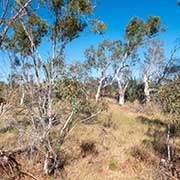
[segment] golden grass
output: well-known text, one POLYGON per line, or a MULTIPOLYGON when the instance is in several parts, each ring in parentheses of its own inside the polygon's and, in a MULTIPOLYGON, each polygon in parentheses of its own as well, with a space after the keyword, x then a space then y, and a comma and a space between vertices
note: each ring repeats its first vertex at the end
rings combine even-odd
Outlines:
POLYGON ((137 146, 141 146, 143 140, 147 138, 145 134, 148 128, 147 126, 141 123, 136 120, 136 115, 130 112, 125 110, 117 105, 113 102, 110 102, 110 107, 108 112, 101 114, 98 120, 99 124, 87 125, 83 124, 77 127, 72 133, 69 137, 64 145, 64 149, 71 149, 71 154, 76 154, 77 158, 74 162, 70 164, 66 167, 67 175, 67 179, 72 180, 117 180, 121 180, 149 179, 147 180, 153 179, 154 175, 154 169, 148 165, 143 162, 137 162, 137 160, 133 158, 129 152, 132 147, 137 146), (98 155, 91 155, 85 158, 78 158, 78 154, 80 153, 79 146, 82 141, 88 139, 95 142, 99 153, 98 155), (115 125, 114 128, 103 128, 103 122, 107 120, 107 119, 110 114, 112 114, 112 121, 115 125))
MULTIPOLYGON (((65 167, 65 170, 62 172, 65 176, 65 180, 142 180, 152 180, 155 178, 155 174, 156 164, 149 163, 149 159, 143 161, 133 156, 131 150, 135 147, 143 147, 142 145, 144 141, 147 141, 151 138, 146 134, 149 128, 149 124, 143 123, 136 118, 142 114, 129 111, 128 106, 121 107, 117 105, 115 101, 111 100, 107 100, 109 105, 109 110, 99 115, 98 119, 96 123, 88 124, 81 124, 74 129, 69 135, 63 145, 63 149, 68 156, 68 163, 65 167), (81 143, 85 141, 95 142, 96 148, 99 153, 93 153, 83 158, 81 155, 81 143), (112 126, 108 127, 105 127, 104 124, 109 118, 111 119, 112 126)), ((41 169, 43 165, 37 164, 31 169, 27 170, 35 175, 39 180, 45 180, 62 179, 59 175, 55 177, 48 177, 44 176, 41 169)), ((6 139, 2 139, 3 135, 0 134, 0 138, 1 144, 5 144, 13 139, 13 134, 9 133, 5 135, 6 139)), ((158 162, 158 158, 152 153, 154 153, 152 149, 145 149, 143 151, 144 154, 148 150, 151 155, 153 162, 158 162)))

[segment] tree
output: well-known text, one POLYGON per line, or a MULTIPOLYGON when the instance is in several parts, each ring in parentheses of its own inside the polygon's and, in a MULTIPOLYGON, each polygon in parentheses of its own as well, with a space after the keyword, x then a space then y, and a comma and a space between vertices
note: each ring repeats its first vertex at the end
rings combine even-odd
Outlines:
MULTIPOLYGON (((162 106, 163 110, 166 114, 168 118, 167 125, 167 137, 166 141, 167 145, 167 155, 168 159, 170 162, 174 160, 175 162, 176 155, 179 156, 176 153, 176 151, 172 152, 173 148, 174 148, 175 149, 176 144, 173 142, 174 147, 172 147, 171 143, 170 142, 170 138, 175 137, 179 135, 180 129, 180 120, 179 122, 180 116, 180 105, 179 101, 180 97, 180 78, 178 73, 173 79, 168 80, 164 81, 163 85, 160 86, 157 93, 157 97, 158 103, 159 101, 162 106)), ((179 147, 178 143, 177 142, 177 147, 179 147)))
POLYGON ((119 89, 119 104, 122 105, 124 104, 124 98, 126 90, 128 86, 128 79, 127 81, 123 81, 123 74, 126 74, 127 71, 130 72, 130 68, 132 68, 134 63, 132 60, 135 58, 135 54, 137 50, 137 48, 145 42, 147 38, 150 38, 162 30, 160 17, 156 16, 149 16, 147 22, 144 21, 136 17, 133 17, 130 21, 126 27, 125 34, 125 41, 126 42, 122 43, 121 53, 117 56, 117 60, 115 66, 114 64, 115 77, 117 81, 119 89), (130 62, 127 61, 130 59, 130 62))
POLYGON ((144 90, 145 98, 147 103, 150 102, 151 98, 150 94, 151 92, 150 84, 157 81, 159 77, 162 67, 163 69, 164 63, 164 51, 162 47, 163 43, 158 39, 150 39, 147 43, 147 45, 145 45, 147 50, 148 51, 144 52, 144 59, 142 63, 142 69, 144 85, 144 90))
POLYGON ((92 69, 96 70, 96 73, 101 76, 98 79, 98 85, 96 94, 95 99, 96 97, 96 102, 98 101, 101 94, 102 87, 103 88, 104 88, 109 85, 107 81, 107 77, 111 76, 113 76, 108 74, 112 74, 112 64, 116 57, 117 51, 118 53, 120 46, 121 48, 121 42, 119 41, 113 41, 105 40, 99 44, 97 50, 96 50, 94 46, 92 46, 85 51, 85 56, 87 60, 85 61, 84 65, 88 70, 92 70, 92 69))
MULTIPOLYGON (((46 1, 38 1, 38 3, 23 9, 27 16, 20 17, 12 22, 12 32, 7 34, 5 46, 6 50, 13 55, 12 62, 18 62, 15 67, 19 82, 20 89, 22 89, 22 100, 20 104, 28 113, 28 120, 31 125, 31 128, 23 127, 24 137, 28 142, 31 147, 35 147, 40 150, 45 154, 44 161, 44 172, 51 175, 55 169, 59 167, 59 152, 64 141, 69 132, 74 126, 79 121, 83 122, 92 118, 100 112, 102 108, 90 102, 86 97, 84 88, 81 82, 76 81, 71 75, 71 71, 67 70, 64 60, 64 52, 66 44, 77 38, 80 34, 87 26, 91 26, 95 31, 102 32, 106 26, 100 21, 92 17, 92 11, 94 10, 94 6, 92 2, 88 0, 67 1, 60 0, 46 1), (48 36, 51 46, 52 52, 48 58, 43 57, 38 47, 45 41, 48 36), (46 8, 46 13, 52 14, 52 20, 47 23, 48 17, 44 18, 40 17, 38 12, 46 8), (60 89, 60 97, 62 98, 59 102, 55 95, 57 89, 60 89), (53 139, 52 135, 54 131, 58 131, 58 136, 53 139)), ((18 1, 23 7, 23 1, 18 1)), ((15 101, 16 107, 19 102, 15 101)))
POLYGON ((162 86, 159 87, 158 94, 158 98, 159 102, 161 102, 163 109, 163 111, 170 114, 175 115, 178 117, 177 120, 178 120, 180 114, 180 106, 179 102, 180 94, 180 78, 178 73, 174 78, 175 79, 170 79, 165 81, 162 86))

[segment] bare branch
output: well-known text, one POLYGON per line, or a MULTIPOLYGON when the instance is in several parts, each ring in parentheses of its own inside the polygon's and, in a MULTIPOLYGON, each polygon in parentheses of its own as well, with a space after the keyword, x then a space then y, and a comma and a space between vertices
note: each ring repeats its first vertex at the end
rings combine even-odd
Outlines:
POLYGON ((73 114, 74 114, 74 111, 72 111, 65 123, 62 128, 60 132, 59 138, 60 137, 59 141, 60 145, 61 146, 64 141, 64 139, 67 133, 67 129, 69 129, 70 122, 71 122, 73 114))

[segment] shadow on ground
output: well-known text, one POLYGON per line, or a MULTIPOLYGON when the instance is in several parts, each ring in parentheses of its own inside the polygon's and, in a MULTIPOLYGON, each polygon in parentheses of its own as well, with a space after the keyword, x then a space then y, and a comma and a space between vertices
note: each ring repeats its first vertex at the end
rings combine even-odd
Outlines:
MULTIPOLYGON (((155 152, 160 158, 167 158, 167 131, 168 123, 169 122, 158 119, 152 119, 142 116, 138 116, 136 120, 143 124, 144 124, 148 126, 148 130, 145 133, 145 134, 148 138, 144 140, 143 139, 143 144, 150 148, 152 148, 155 152)), ((179 154, 180 149, 176 143, 174 143, 174 140, 179 138, 180 136, 180 129, 179 125, 170 122, 170 135, 171 141, 173 141, 171 145, 171 157, 176 157, 177 154, 179 154)))

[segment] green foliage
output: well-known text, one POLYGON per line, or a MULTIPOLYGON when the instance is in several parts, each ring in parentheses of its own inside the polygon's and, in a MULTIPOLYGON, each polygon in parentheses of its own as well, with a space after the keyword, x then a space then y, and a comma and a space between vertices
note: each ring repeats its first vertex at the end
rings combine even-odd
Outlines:
POLYGON ((105 39, 98 45, 97 49, 93 46, 92 45, 87 49, 86 49, 84 54, 86 58, 86 60, 84 64, 84 66, 88 69, 94 68, 94 69, 102 71, 103 69, 105 70, 107 65, 112 63, 114 61, 119 58, 122 47, 122 45, 121 41, 113 41, 106 39, 105 39))
POLYGON ((90 77, 90 75, 85 83, 86 89, 86 91, 89 96, 89 97, 93 99, 94 98, 97 91, 97 90, 98 89, 94 88, 98 86, 98 80, 93 78, 94 77, 90 77))
POLYGON ((59 10, 63 7, 64 3, 64 0, 51 0, 50 2, 49 0, 50 8, 56 12, 58 12, 58 10, 59 10))
POLYGON ((80 117, 81 116, 94 114, 92 113, 103 110, 107 108, 105 104, 103 102, 99 104, 97 104, 92 101, 88 98, 88 96, 85 84, 72 78, 72 77, 65 75, 64 74, 61 78, 56 81, 55 85, 55 89, 56 97, 57 97, 64 102, 67 102, 76 113, 79 113, 80 117))
POLYGON ((141 43, 144 35, 144 21, 139 19, 137 18, 139 17, 133 17, 126 27, 126 38, 128 39, 130 48, 132 48, 141 43))
POLYGON ((84 100, 85 96, 85 92, 84 89, 83 84, 77 81, 72 78, 65 75, 63 76, 57 81, 56 86, 56 92, 58 97, 64 100, 69 100, 67 101, 71 102, 75 101, 78 98, 83 98, 84 100))
POLYGON ((116 159, 111 159, 109 163, 109 169, 112 170, 116 170, 118 167, 118 160, 116 159))
POLYGON ((165 30, 164 27, 162 29, 161 24, 161 20, 159 16, 149 16, 147 22, 145 26, 145 30, 146 34, 150 37, 162 30, 165 30))
POLYGON ((142 44, 146 38, 147 37, 151 38, 151 37, 155 35, 163 29, 161 26, 161 20, 159 16, 149 16, 147 22, 146 22, 142 20, 137 17, 133 17, 126 27, 126 37, 128 41, 127 47, 125 47, 130 49, 128 50, 133 50, 136 46, 142 44))
POLYGON ((32 53, 31 51, 32 49, 31 43, 28 37, 28 35, 23 26, 27 29, 28 33, 30 33, 33 39, 33 42, 36 48, 39 44, 40 44, 43 37, 47 34, 47 30, 48 26, 45 20, 44 20, 36 14, 35 13, 31 13, 31 15, 26 19, 26 23, 24 25, 24 22, 20 20, 15 21, 12 25, 13 31, 12 35, 7 39, 6 49, 10 49, 14 48, 15 52, 20 53, 21 53, 24 55, 28 55, 32 53))
POLYGON ((92 11, 94 10, 93 6, 92 1, 86 0, 75 0, 77 1, 71 0, 66 1, 62 0, 54 0, 49 2, 50 7, 53 12, 54 12, 55 16, 55 21, 52 28, 52 39, 55 40, 65 43, 71 41, 80 35, 78 34, 84 30, 86 26, 95 26, 97 27, 96 31, 105 29, 103 25, 104 23, 99 20, 96 19, 88 20, 87 16, 91 16, 92 11))
POLYGON ((95 32, 101 34, 103 34, 106 29, 107 29, 107 25, 102 21, 98 19, 93 19, 92 22, 90 22, 89 26, 90 24, 90 29, 91 29, 95 32))
POLYGON ((78 16, 76 15, 67 15, 63 18, 59 17, 56 18, 55 23, 53 29, 53 36, 56 37, 63 42, 66 41, 70 41, 77 37, 79 33, 83 31, 83 30, 86 26, 86 23, 83 21, 79 20, 78 16))
POLYGON ((4 90, 7 88, 5 83, 1 81, 0 82, 0 104, 4 102, 5 100, 4 94, 4 90))
POLYGON ((96 53, 95 49, 93 45, 92 45, 87 49, 85 50, 84 54, 87 60, 84 64, 84 67, 88 69, 92 68, 90 67, 95 67, 96 65, 96 53))
POLYGON ((69 6, 70 10, 72 10, 76 9, 78 12, 83 13, 87 13, 91 14, 92 10, 93 10, 93 6, 91 2, 92 1, 84 0, 79 0, 73 1, 75 0, 69 0, 69 6))
POLYGON ((165 112, 177 115, 179 118, 180 116, 180 77, 178 76, 172 80, 168 80, 159 88, 158 92, 157 97, 159 101, 162 105, 164 112, 165 112))
POLYGON ((117 98, 118 94, 118 85, 115 81, 114 83, 111 84, 113 85, 109 85, 105 87, 102 91, 102 96, 108 97, 111 98, 117 98))
MULTIPOLYGON (((28 37, 27 32, 32 36, 34 44, 36 48, 40 43, 45 35, 52 40, 55 45, 56 52, 62 54, 66 44, 79 36, 79 35, 87 26, 91 27, 92 25, 97 27, 96 31, 102 31, 106 28, 103 22, 97 19, 92 18, 92 12, 94 9, 93 1, 85 0, 75 0, 77 1, 71 0, 66 1, 64 0, 40 0, 37 5, 35 2, 32 7, 30 4, 24 11, 28 14, 22 18, 18 18, 17 20, 13 22, 12 27, 12 31, 7 35, 9 35, 6 39, 6 47, 11 50, 13 47, 16 53, 20 52, 24 55, 29 55, 33 52, 31 52, 32 45, 28 37), (46 9, 46 13, 42 17, 40 11, 46 9), (49 16, 53 19, 49 22, 49 16), (23 23, 27 31, 26 33, 24 29, 23 23), (37 6, 39 7, 37 9, 33 8, 37 6)), ((19 3, 14 3, 18 6, 19 6, 19 3)), ((21 2, 22 4, 25 2, 21 2)))
POLYGON ((125 95, 125 99, 128 101, 132 102, 136 100, 137 100, 142 103, 143 103, 145 99, 144 88, 144 84, 139 82, 135 79, 131 79, 129 82, 125 95))

